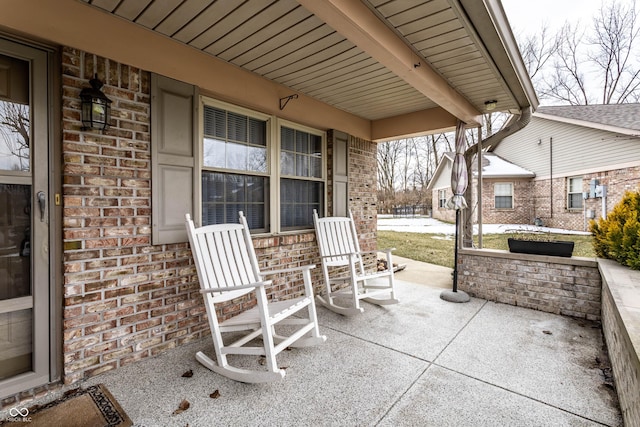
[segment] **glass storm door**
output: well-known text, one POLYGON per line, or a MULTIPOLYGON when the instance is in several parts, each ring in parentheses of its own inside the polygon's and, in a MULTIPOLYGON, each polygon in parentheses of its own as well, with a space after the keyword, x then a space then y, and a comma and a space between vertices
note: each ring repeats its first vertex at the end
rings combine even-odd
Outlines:
POLYGON ((0 38, 0 397, 46 383, 49 379, 49 303, 48 210, 47 75, 45 52, 0 38))

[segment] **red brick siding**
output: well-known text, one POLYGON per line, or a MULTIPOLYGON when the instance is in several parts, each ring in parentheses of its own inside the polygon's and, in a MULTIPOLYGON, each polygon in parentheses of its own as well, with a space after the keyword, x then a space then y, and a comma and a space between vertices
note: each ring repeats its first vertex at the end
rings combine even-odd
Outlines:
MULTIPOLYGON (((551 180, 534 181, 534 186, 536 206, 536 217, 541 218, 545 226, 552 227, 576 230, 584 230, 584 214, 582 210, 567 209, 567 178, 562 177, 551 180)), ((583 181, 583 186, 589 184, 583 181)))
MULTIPOLYGON (((585 220, 585 213, 583 209, 567 209, 567 191, 568 180, 566 176, 549 180, 503 180, 483 179, 483 223, 499 223, 532 224, 536 218, 540 218, 545 226, 581 231, 587 231, 589 220, 585 220), (514 209, 494 209, 494 202, 493 183, 498 182, 510 182, 514 182, 514 209)), ((607 185, 607 194, 606 207, 607 211, 611 210, 622 198, 626 191, 637 191, 640 187, 640 167, 627 168, 582 175, 583 183, 582 192, 588 192, 590 179, 597 179, 601 185, 607 185)), ((585 209, 594 210, 596 219, 602 216, 602 198, 591 198, 584 201, 585 209)), ((434 208, 434 218, 449 220, 450 214, 448 210, 434 208)), ((433 190, 434 200, 437 200, 437 190, 433 190)))
POLYGON ((377 191, 377 143, 349 136, 349 143, 349 206, 353 215, 362 251, 369 251, 377 249, 377 191))
POLYGON ((63 377, 65 383, 71 383, 152 355, 200 337, 207 324, 187 244, 150 246, 150 170, 150 99, 149 72, 66 47, 63 51, 63 234, 64 244, 63 377), (80 130, 79 92, 96 72, 105 85, 103 90, 112 101, 112 127, 104 134, 80 130))
MULTIPOLYGON (((550 180, 534 181, 536 216, 541 218, 546 226, 583 231, 587 230, 589 221, 585 219, 584 210, 569 210, 567 206, 567 177, 550 180), (550 209, 551 195, 549 182, 553 182, 553 213, 550 209)), ((588 192, 591 179, 597 179, 601 185, 607 185, 606 211, 611 210, 622 198, 626 191, 637 191, 640 187, 640 167, 632 167, 582 175, 583 185, 582 192, 588 192)), ((596 219, 602 216, 602 198, 591 198, 584 201, 584 208, 594 210, 596 219)))
MULTIPOLYGON (((444 207, 439 207, 439 189, 434 189, 436 190, 432 190, 432 202, 433 200, 432 216, 434 219, 438 219, 443 221, 455 223, 455 210, 444 207)), ((450 188, 447 188, 447 201, 451 198, 453 194, 450 188)))
POLYGON ((483 209, 482 211, 483 223, 492 224, 500 223, 509 224, 532 224, 534 219, 534 205, 532 195, 532 184, 530 180, 516 179, 483 179, 482 183, 483 201, 483 209), (497 183, 511 183, 513 186, 513 209, 495 209, 494 186, 497 183))

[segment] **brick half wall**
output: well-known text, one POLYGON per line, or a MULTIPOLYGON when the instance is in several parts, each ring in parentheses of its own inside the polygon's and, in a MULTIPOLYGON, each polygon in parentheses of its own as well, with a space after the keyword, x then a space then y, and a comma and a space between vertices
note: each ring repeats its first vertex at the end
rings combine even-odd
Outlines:
POLYGON ((488 300, 542 311, 551 313, 592 320, 600 320, 601 302, 601 279, 595 259, 573 257, 567 258, 511 253, 506 251, 482 249, 460 249, 458 261, 458 287, 472 296, 488 300))
POLYGON ((640 426, 640 316, 638 300, 638 296, 640 289, 640 271, 633 271, 611 260, 598 259, 598 265, 603 278, 602 301, 602 319, 603 333, 609 353, 617 392, 624 421, 626 426, 640 426))

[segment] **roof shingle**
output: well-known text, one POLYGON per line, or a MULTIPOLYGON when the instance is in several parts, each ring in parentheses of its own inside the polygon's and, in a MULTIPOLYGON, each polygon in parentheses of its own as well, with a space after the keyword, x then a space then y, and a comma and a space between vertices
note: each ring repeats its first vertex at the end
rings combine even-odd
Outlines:
POLYGON ((640 130, 640 104, 636 103, 628 104, 583 105, 551 106, 542 106, 537 109, 536 113, 546 114, 581 121, 596 123, 603 125, 635 130, 640 130))

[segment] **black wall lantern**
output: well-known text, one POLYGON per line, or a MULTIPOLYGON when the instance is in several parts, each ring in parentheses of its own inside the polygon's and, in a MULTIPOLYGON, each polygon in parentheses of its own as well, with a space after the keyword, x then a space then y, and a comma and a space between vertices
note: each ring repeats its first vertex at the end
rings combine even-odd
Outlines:
POLYGON ((89 82, 92 88, 83 88, 80 94, 82 113, 82 130, 96 129, 104 131, 109 128, 111 116, 111 100, 107 98, 105 94, 100 89, 104 84, 97 78, 97 73, 89 82))

